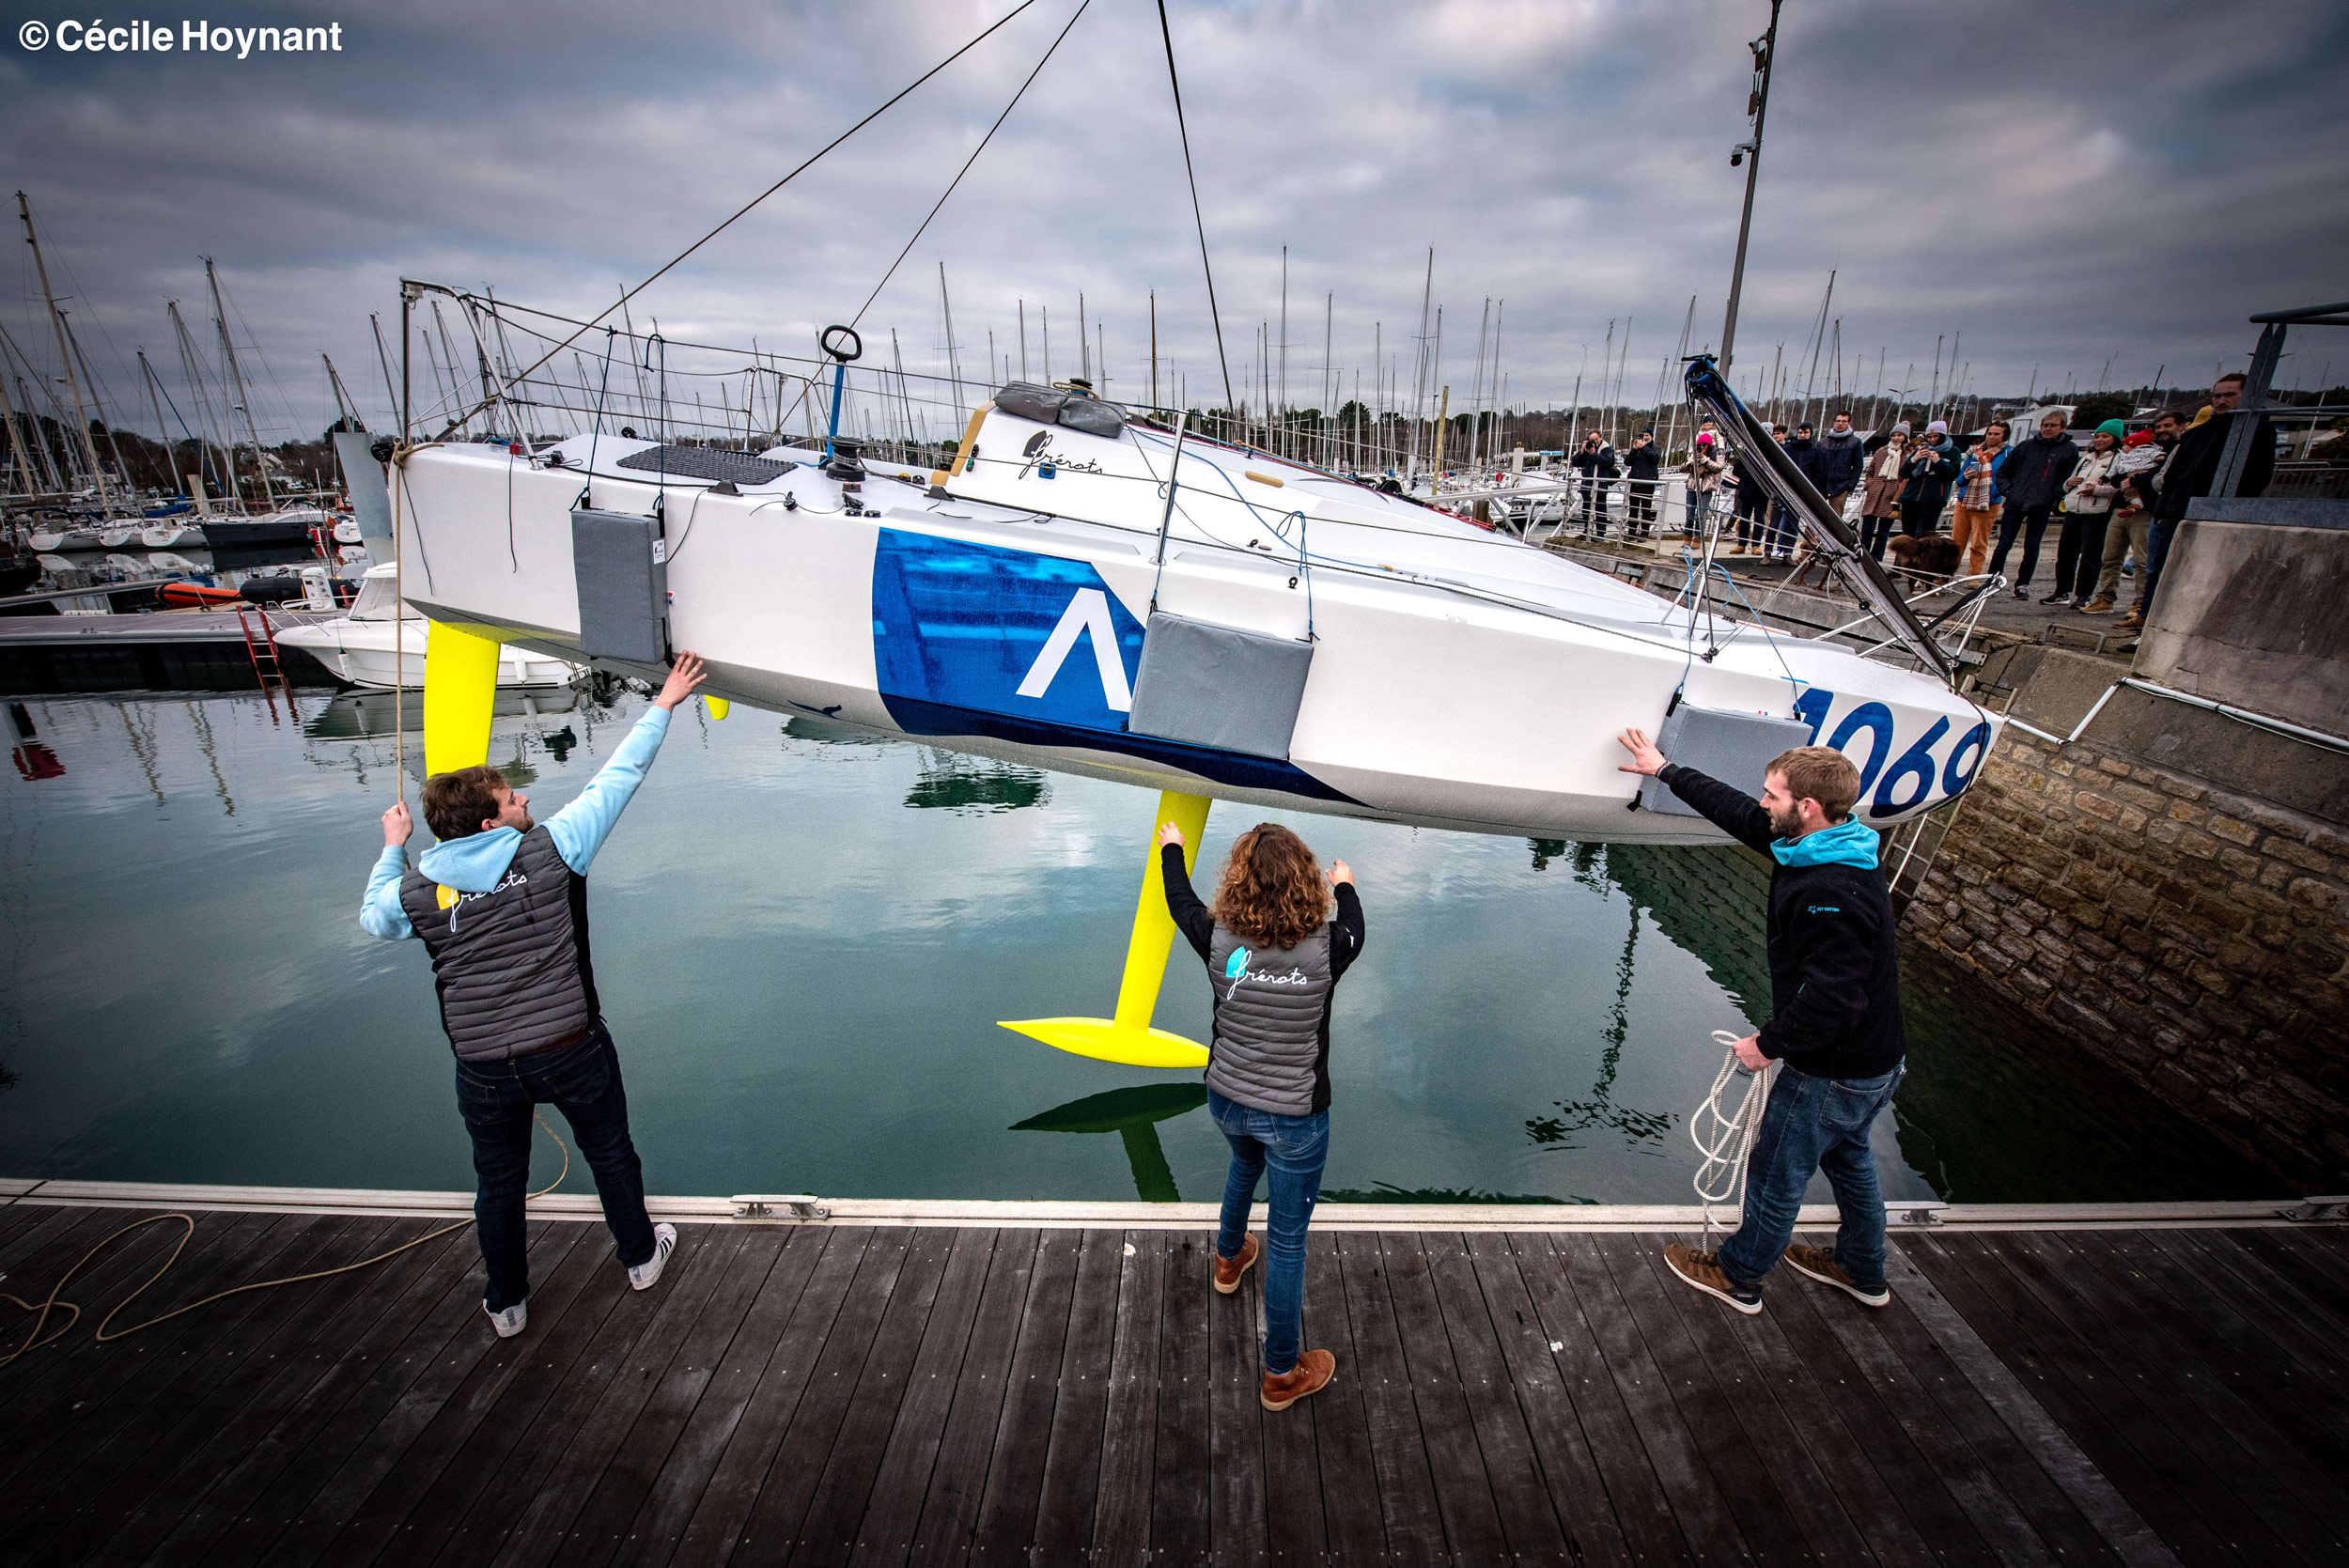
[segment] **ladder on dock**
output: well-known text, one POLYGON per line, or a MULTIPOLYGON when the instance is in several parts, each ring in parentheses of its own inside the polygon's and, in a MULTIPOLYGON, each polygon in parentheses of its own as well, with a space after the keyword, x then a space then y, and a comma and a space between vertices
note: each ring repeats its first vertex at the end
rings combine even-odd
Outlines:
POLYGON ((276 719, 276 696, 283 693, 288 712, 298 719, 292 690, 284 669, 282 658, 266 607, 239 605, 236 612, 245 645, 259 687, 270 705, 273 723, 276 719))

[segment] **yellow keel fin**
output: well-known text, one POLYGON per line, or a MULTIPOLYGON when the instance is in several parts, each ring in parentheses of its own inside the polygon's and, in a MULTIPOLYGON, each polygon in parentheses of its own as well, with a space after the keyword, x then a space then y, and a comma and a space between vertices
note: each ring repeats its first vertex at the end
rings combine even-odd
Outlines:
POLYGON ((724 721, 730 712, 730 702, 726 699, 705 694, 704 701, 705 709, 713 721, 724 721))
POLYGON ((458 627, 437 621, 428 623, 424 695, 424 722, 427 773, 435 774, 485 763, 488 756, 491 716, 495 697, 499 642, 458 627))
POLYGON ((1158 827, 1171 821, 1183 831, 1185 869, 1194 868, 1211 799, 1171 791, 1159 795, 1113 1018, 1060 1017, 1002 1022, 1003 1026, 1073 1053, 1132 1065, 1168 1069, 1203 1068, 1209 1059, 1206 1047, 1150 1025, 1176 929, 1166 906, 1159 855, 1155 841, 1158 827))

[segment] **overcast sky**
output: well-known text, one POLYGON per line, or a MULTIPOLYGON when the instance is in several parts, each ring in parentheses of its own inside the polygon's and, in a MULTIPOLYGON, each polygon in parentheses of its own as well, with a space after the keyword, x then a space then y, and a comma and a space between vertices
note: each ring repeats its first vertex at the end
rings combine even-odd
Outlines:
MULTIPOLYGON (((334 414, 319 355, 330 353, 376 425, 388 408, 366 314, 396 315, 402 274, 588 317, 1019 0, 871 0, 862 5, 419 2, 391 8, 205 6, 213 25, 342 25, 342 52, 311 55, 95 54, 0 43, 0 178, 27 192, 75 328, 132 427, 151 427, 132 359, 140 345, 178 386, 166 299, 210 333, 199 256, 211 255, 269 372, 256 401, 265 439, 315 434, 334 414)), ((1768 120, 1736 364, 1740 381, 1809 340, 1830 268, 1849 384, 1927 387, 1937 338, 1951 338, 1974 391, 2087 384, 2199 380, 2248 356, 2251 312, 2349 298, 2349 210, 2341 173, 2349 89, 2349 8, 2327 0, 2232 5, 1788 0, 1768 120)), ((1767 0, 1451 0, 1393 4, 1169 3, 1233 380, 1251 378, 1258 324, 1278 318, 1283 245, 1288 246, 1290 400, 1319 403, 1327 296, 1333 376, 1371 396, 1375 331, 1409 386, 1428 247, 1455 410, 1470 396, 1486 301, 1505 302, 1500 364, 1517 406, 1595 400, 1609 327, 1630 340, 1624 396, 1647 402, 1695 296, 1693 348, 1718 342, 1744 180, 1726 155, 1746 133, 1747 42, 1767 23, 1767 0)), ((1040 311, 1052 313, 1054 373, 1073 373, 1079 290, 1106 345, 1111 395, 1147 395, 1147 290, 1157 289, 1162 372, 1198 406, 1222 398, 1155 5, 1095 0, 864 319, 868 348, 894 326, 909 371, 943 367, 938 266, 945 264, 966 375, 1016 349, 1016 301, 1027 301, 1031 370, 1041 374, 1040 311)), ((808 353, 817 327, 851 316, 1074 10, 1077 0, 1041 0, 654 287, 630 310, 670 336, 808 353)), ((0 283, 0 323, 54 375, 55 353, 23 248, 0 283)), ((2279 381, 2349 380, 2349 334, 2305 329, 2279 381)), ((8 0, 8 27, 66 19, 40 0, 8 0)))

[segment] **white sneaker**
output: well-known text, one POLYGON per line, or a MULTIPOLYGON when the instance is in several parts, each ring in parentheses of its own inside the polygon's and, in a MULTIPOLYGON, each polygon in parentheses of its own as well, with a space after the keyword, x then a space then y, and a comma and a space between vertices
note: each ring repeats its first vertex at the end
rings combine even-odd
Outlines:
POLYGON ((675 1247, 677 1235, 674 1226, 664 1222, 655 1225, 656 1249, 652 1257, 641 1265, 630 1266, 628 1271, 631 1288, 640 1291, 648 1289, 658 1282, 663 1271, 666 1260, 675 1247))
POLYGON ((523 1331, 527 1323, 527 1299, 517 1302, 503 1311, 490 1311, 485 1298, 483 1306, 499 1338, 511 1338, 523 1331))

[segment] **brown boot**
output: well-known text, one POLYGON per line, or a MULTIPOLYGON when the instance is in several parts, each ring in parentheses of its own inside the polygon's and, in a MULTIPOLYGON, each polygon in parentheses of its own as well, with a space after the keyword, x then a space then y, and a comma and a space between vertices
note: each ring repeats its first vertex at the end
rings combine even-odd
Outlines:
POLYGON ((1227 1260, 1220 1256, 1214 1256, 1212 1284, 1217 1293, 1227 1295, 1237 1292, 1246 1272, 1256 1261, 1260 1253, 1260 1246, 1254 1234, 1246 1234, 1239 1254, 1235 1258, 1227 1260))
POLYGON ((2116 607, 2111 599, 2098 597, 2084 607, 2083 613, 2101 614, 2111 613, 2116 607))
POLYGON ((1786 1263, 1799 1273, 1840 1289, 1869 1307, 1883 1307, 1890 1300, 1889 1286, 1880 1284, 1868 1290, 1855 1282, 1836 1262, 1831 1249, 1797 1244, 1788 1247, 1784 1254, 1786 1263))
POLYGON ((1334 1376, 1335 1361, 1333 1353, 1319 1348, 1301 1352, 1294 1369, 1286 1374, 1275 1374, 1266 1371, 1262 1377, 1260 1399, 1265 1409, 1280 1411, 1326 1387, 1334 1376))

